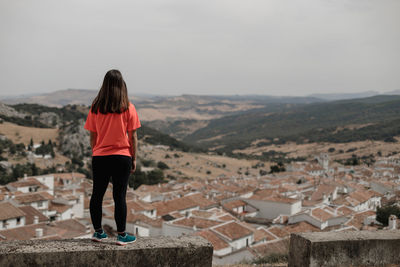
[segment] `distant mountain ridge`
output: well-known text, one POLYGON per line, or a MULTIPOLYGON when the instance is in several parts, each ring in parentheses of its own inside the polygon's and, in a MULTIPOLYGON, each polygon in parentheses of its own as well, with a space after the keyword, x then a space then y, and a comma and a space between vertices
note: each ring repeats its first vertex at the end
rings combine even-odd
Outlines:
MULTIPOLYGON (((255 103, 311 103, 324 101, 322 99, 311 96, 302 97, 296 96, 280 96, 258 95, 193 95, 189 94, 177 95, 163 95, 141 94, 134 94, 134 96, 130 95, 130 98, 135 99, 135 101, 139 103, 142 101, 146 102, 149 101, 153 102, 162 101, 171 101, 177 98, 181 100, 190 102, 202 100, 207 101, 221 101, 225 100, 230 101, 251 101, 255 103)), ((83 89, 67 89, 63 90, 60 90, 49 93, 15 96, 0 97, 1 101, 9 105, 25 103, 38 104, 49 106, 61 107, 67 105, 90 105, 97 94, 99 90, 83 89)))
POLYGON ((313 97, 321 99, 328 101, 344 100, 349 99, 354 99, 370 97, 378 95, 380 95, 380 92, 374 91, 365 91, 367 92, 353 93, 341 93, 321 94, 323 93, 317 94, 313 94, 309 95, 309 97, 313 97))
POLYGON ((361 140, 382 140, 393 141, 393 137, 400 134, 400 96, 381 95, 367 98, 301 105, 290 107, 280 111, 271 113, 265 109, 255 110, 210 121, 206 127, 200 129, 185 137, 183 141, 201 145, 208 148, 219 147, 221 151, 230 152, 235 149, 241 149, 247 147, 255 140, 268 140, 263 143, 278 144, 293 141, 298 143, 311 142, 349 142, 361 140), (358 127, 347 127, 354 124, 358 127))

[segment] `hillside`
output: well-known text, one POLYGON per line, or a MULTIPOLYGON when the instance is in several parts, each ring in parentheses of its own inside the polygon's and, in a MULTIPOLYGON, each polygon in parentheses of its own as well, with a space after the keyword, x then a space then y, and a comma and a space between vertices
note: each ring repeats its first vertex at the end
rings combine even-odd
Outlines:
MULTIPOLYGON (((167 122, 179 120, 199 120, 201 121, 213 119, 257 108, 262 108, 267 105, 286 104, 303 104, 319 102, 323 100, 313 97, 281 97, 262 95, 191 95, 169 96, 161 96, 138 94, 130 90, 130 99, 136 106, 141 119, 147 122, 160 121, 167 122)), ((13 105, 26 103, 33 104, 38 104, 48 107, 60 107, 71 105, 80 105, 89 106, 97 94, 98 90, 71 89, 67 89, 39 95, 5 98, 0 100, 9 105, 13 105)))
POLYGON ((187 136, 183 140, 190 143, 197 144, 223 152, 230 152, 236 149, 243 149, 250 146, 254 140, 264 140, 258 145, 281 144, 290 141, 298 143, 321 142, 347 142, 367 140, 379 140, 394 141, 393 137, 400 134, 400 96, 376 96, 368 98, 347 100, 323 103, 316 103, 305 105, 296 105, 285 110, 271 113, 267 108, 255 110, 239 114, 228 116, 210 121, 207 126, 198 130, 187 136))

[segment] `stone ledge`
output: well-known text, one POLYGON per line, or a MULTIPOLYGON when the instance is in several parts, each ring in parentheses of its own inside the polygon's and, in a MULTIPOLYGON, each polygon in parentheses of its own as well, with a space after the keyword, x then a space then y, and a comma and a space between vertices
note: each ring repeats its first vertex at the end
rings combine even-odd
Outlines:
POLYGON ((45 240, 22 241, 0 242, 0 266, 97 266, 200 266, 212 266, 212 261, 213 247, 208 241, 199 236, 182 236, 177 238, 165 237, 146 237, 140 238, 134 243, 123 247, 115 244, 115 240, 110 239, 100 243, 93 242, 88 239, 54 240, 49 241, 45 240))
POLYGON ((392 230, 390 231, 359 231, 337 232, 322 232, 295 234, 291 234, 289 256, 289 267, 302 266, 373 266, 396 266, 400 265, 400 230, 392 230))

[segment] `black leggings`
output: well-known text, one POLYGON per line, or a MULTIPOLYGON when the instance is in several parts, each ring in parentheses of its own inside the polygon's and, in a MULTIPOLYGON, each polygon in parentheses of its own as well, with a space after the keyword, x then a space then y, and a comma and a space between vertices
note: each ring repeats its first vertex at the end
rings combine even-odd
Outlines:
POLYGON ((118 232, 125 232, 127 212, 126 201, 126 194, 129 177, 132 165, 132 160, 130 156, 114 155, 110 155, 108 156, 93 156, 92 160, 93 180, 93 190, 90 202, 90 213, 94 229, 96 230, 101 228, 102 212, 102 201, 111 177, 112 177, 113 189, 113 196, 115 205, 114 216, 116 223, 118 232))

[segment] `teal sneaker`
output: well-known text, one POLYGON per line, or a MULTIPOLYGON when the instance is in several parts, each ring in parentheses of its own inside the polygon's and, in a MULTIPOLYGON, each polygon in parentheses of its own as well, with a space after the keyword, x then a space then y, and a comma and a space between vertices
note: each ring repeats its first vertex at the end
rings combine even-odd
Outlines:
POLYGON ((103 239, 107 239, 108 237, 106 233, 105 234, 104 229, 101 233, 99 232, 94 232, 94 233, 92 237, 92 241, 99 242, 101 242, 103 239))
POLYGON ((134 242, 136 241, 136 237, 132 235, 127 234, 126 232, 124 236, 119 234, 118 233, 117 240, 116 244, 119 245, 123 246, 134 242))

